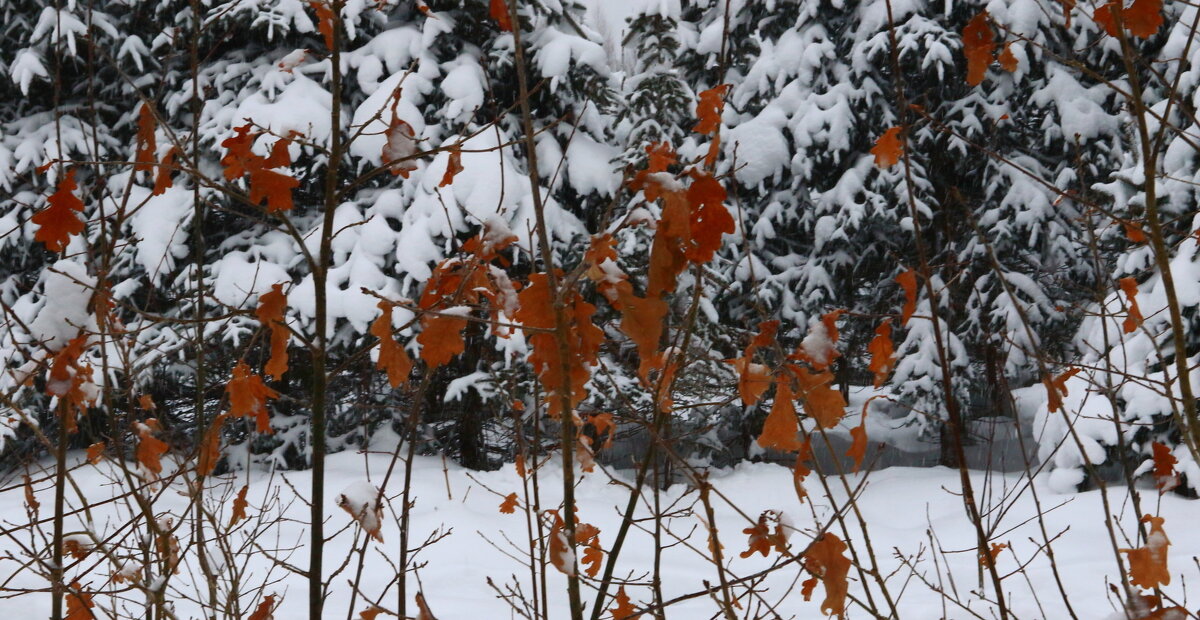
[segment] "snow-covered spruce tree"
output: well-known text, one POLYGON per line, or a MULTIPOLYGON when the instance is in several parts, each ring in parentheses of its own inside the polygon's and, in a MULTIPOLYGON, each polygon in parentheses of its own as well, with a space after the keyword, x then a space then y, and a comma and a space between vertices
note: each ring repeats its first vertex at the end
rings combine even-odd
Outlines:
POLYGON ((1064 491, 1090 486, 1089 476, 1127 470, 1138 476, 1153 471, 1156 462, 1174 458, 1177 476, 1157 479, 1158 486, 1195 496, 1200 490, 1197 432, 1194 395, 1198 383, 1194 368, 1200 345, 1197 335, 1198 289, 1196 230, 1200 199, 1196 184, 1197 147, 1193 136, 1200 127, 1188 112, 1200 80, 1197 68, 1196 8, 1168 3, 1162 18, 1166 26, 1138 33, 1127 31, 1124 42, 1098 25, 1088 34, 1105 57, 1119 63, 1123 52, 1138 63, 1153 58, 1163 69, 1154 75, 1139 73, 1136 80, 1123 83, 1124 96, 1111 85, 1094 86, 1093 100, 1111 96, 1120 108, 1105 123, 1114 128, 1109 149, 1119 160, 1092 180, 1091 194, 1106 210, 1096 217, 1099 241, 1111 248, 1128 248, 1118 257, 1102 297, 1078 332, 1077 343, 1085 370, 1065 381, 1067 393, 1060 411, 1038 410, 1039 456, 1050 463, 1052 485, 1064 491), (1157 117, 1169 113, 1164 123, 1157 117))

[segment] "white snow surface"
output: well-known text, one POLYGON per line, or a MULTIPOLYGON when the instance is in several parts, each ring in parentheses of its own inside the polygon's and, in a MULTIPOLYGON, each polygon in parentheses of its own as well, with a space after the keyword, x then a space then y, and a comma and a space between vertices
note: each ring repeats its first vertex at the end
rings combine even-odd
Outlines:
MULTIPOLYGON (((521 498, 522 483, 511 464, 496 472, 468 472, 450 463, 445 477, 441 458, 418 456, 414 466, 413 539, 420 541, 439 529, 451 533, 421 553, 419 575, 425 596, 437 618, 517 618, 485 582, 490 576, 497 584, 528 579, 528 571, 487 541, 512 552, 504 540, 527 541, 525 516, 497 512, 504 495, 516 491, 521 498)), ((972 529, 954 492, 959 488, 957 471, 940 468, 892 468, 871 473, 858 505, 867 521, 882 573, 889 574, 900 565, 892 550, 908 555, 926 549, 917 566, 936 582, 925 530, 933 528, 944 550, 962 550, 938 557, 963 592, 976 587, 979 570, 972 529)), ((1047 512, 1044 523, 1051 536, 1062 533, 1054 544, 1060 573, 1079 618, 1105 618, 1115 613, 1106 592, 1117 576, 1098 491, 1058 496, 1039 478, 1033 487, 1047 512)), ((799 531, 789 541, 799 551, 814 533, 814 513, 822 523, 831 516, 831 503, 811 475, 807 483, 812 503, 801 505, 793 493, 790 469, 778 465, 743 463, 733 468, 713 471, 714 497, 727 498, 753 519, 766 510, 776 510, 799 531)), ((351 517, 335 505, 341 485, 370 490, 381 483, 390 460, 388 446, 375 445, 375 454, 344 452, 328 457, 328 532, 334 533, 326 551, 327 564, 336 566, 352 547, 356 526, 344 529, 351 517)), ((1031 488, 1021 474, 972 475, 980 498, 990 484, 993 499, 1010 490, 1010 506, 996 526, 997 542, 1009 543, 1022 562, 1031 559, 1040 540, 1031 488)), ((1190 559, 1200 547, 1200 530, 1190 526, 1197 504, 1168 494, 1158 507, 1170 540, 1171 584, 1163 590, 1176 598, 1197 578, 1190 559)), ((294 498, 279 476, 306 493, 311 473, 251 471, 213 478, 210 490, 227 520, 235 493, 249 483, 249 524, 262 513, 267 498, 277 494, 285 506, 294 498)), ((1017 575, 1005 581, 1011 612, 1021 618, 1065 618, 1045 555, 1036 555, 1027 568, 1029 582, 1017 575), (1029 587, 1035 587, 1045 612, 1040 612, 1029 587)), ((577 489, 580 520, 600 527, 600 542, 608 549, 617 529, 619 508, 626 500, 625 490, 598 472, 584 476, 577 489)), ((664 551, 664 595, 670 598, 700 589, 717 578, 711 563, 683 544, 664 551)), ((768 567, 777 558, 737 557, 746 544, 747 521, 721 499, 715 500, 715 516, 732 576, 745 576, 768 567)), ((794 566, 772 573, 761 586, 782 617, 818 618, 822 587, 806 603, 792 580, 803 577, 794 566)), ((902 588, 909 572, 902 568, 890 582, 905 618, 966 618, 972 615, 951 606, 944 609, 938 595, 914 581, 902 588)), ((399 528, 385 505, 381 544, 372 540, 362 591, 372 598, 379 596, 394 574, 380 555, 394 557, 399 528)), ((294 500, 258 540, 267 548, 307 541, 308 507, 294 500)), ((118 471, 112 464, 82 465, 83 454, 72 454, 74 478, 92 504, 110 497, 118 471)), ((306 583, 301 577, 275 569, 271 576, 281 579, 265 591, 283 598, 275 618, 306 616, 306 583)), ((648 575, 654 559, 650 535, 635 528, 621 555, 618 574, 648 575)), ((169 580, 169 594, 181 619, 198 615, 182 595, 196 592, 191 565, 169 580)), ((19 482, 0 494, 2 527, 28 523, 19 482)), ((35 594, 0 601, 0 610, 22 612, 23 617, 47 617, 51 597, 35 594)), ((92 507, 94 533, 103 537, 126 521, 119 502, 92 507)), ((683 515, 667 524, 696 549, 705 549, 704 528, 694 515, 683 515)), ((707 618, 717 612, 712 600, 702 596, 670 607, 673 618, 707 618)), ((178 518, 187 507, 182 486, 162 493, 154 506, 160 518, 178 518)), ((1109 496, 1124 533, 1133 536, 1135 521, 1123 488, 1112 488, 1109 496)), ((561 472, 552 465, 543 469, 540 487, 545 508, 560 500, 561 472)), ((328 617, 344 617, 350 599, 343 572, 327 602, 328 617)), ((565 607, 565 577, 550 568, 551 617, 562 617, 565 607)), ((78 577, 86 587, 103 588, 108 574, 121 569, 101 560, 99 568, 78 577)), ((0 580, 8 580, 19 564, 3 557, 21 552, 7 539, 0 541, 0 580)), ((34 484, 44 517, 53 500, 53 488, 45 481, 34 484)), ((260 580, 271 568, 270 561, 260 553, 249 559, 249 570, 260 580)), ((387 495, 397 511, 403 462, 388 483, 387 495)), ((30 573, 21 573, 7 583, 12 588, 46 586, 30 573)), ((998 559, 1001 575, 1017 569, 1017 561, 1007 549, 998 559)), ((293 566, 306 566, 308 550, 302 545, 285 558, 293 566)), ((636 604, 648 601, 648 588, 630 586, 626 589, 636 604)), ((67 533, 84 531, 81 514, 68 517, 67 533)), ((665 492, 667 505, 686 489, 678 484, 665 492)), ((837 504, 844 500, 841 484, 831 480, 837 504)), ((79 505, 74 490, 68 492, 69 509, 79 505)), ((861 584, 852 577, 851 594, 861 595, 861 584)), ((851 608, 849 618, 869 617, 860 609, 851 608)), ((856 531, 851 538, 862 554, 862 538, 856 531)), ((269 521, 281 510, 277 505, 266 510, 269 521)), ((1150 492, 1144 498, 1144 506, 1156 506, 1150 492)), ((394 588, 383 600, 394 606, 394 588)), ((72 566, 68 576, 75 579, 81 567, 72 566)), ((365 607, 360 597, 354 616, 365 607)))

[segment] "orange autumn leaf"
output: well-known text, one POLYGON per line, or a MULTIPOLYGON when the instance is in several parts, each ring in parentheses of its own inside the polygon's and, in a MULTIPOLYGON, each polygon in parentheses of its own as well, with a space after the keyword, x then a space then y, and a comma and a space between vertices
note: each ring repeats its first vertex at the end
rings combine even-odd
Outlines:
POLYGON ((714 133, 711 138, 707 152, 703 160, 705 167, 711 170, 715 165, 720 153, 721 138, 719 133, 714 133))
POLYGON ((852 562, 843 554, 848 548, 846 544, 834 534, 826 532, 810 544, 803 557, 804 567, 813 576, 803 584, 803 593, 805 600, 810 600, 812 591, 818 580, 825 586, 826 597, 821 604, 821 611, 829 615, 843 616, 845 609, 845 602, 848 590, 848 573, 852 562))
POLYGON ((276 600, 276 595, 266 595, 247 620, 274 620, 273 610, 276 600))
POLYGON ((554 518, 549 533, 549 553, 551 564, 558 570, 568 576, 574 576, 576 572, 574 551, 569 544, 564 531, 564 522, 555 509, 546 512, 554 518))
POLYGON ((265 385, 261 377, 253 373, 244 361, 239 361, 232 371, 232 377, 228 383, 226 389, 230 403, 230 415, 237 417, 256 417, 256 431, 265 434, 272 434, 267 406, 268 402, 278 397, 278 393, 265 385))
POLYGON ((393 175, 398 175, 407 180, 410 172, 418 168, 412 159, 419 152, 417 139, 414 130, 410 124, 398 118, 395 104, 399 102, 398 95, 394 102, 392 110, 392 119, 385 133, 386 141, 381 150, 381 161, 384 166, 389 166, 393 175))
POLYGON ((874 376, 874 387, 880 388, 887 379, 892 369, 894 362, 894 345, 891 335, 891 319, 885 319, 875 330, 875 336, 868 345, 868 351, 871 355, 868 369, 874 376))
POLYGON ((1123 323, 1123 329, 1125 333, 1132 333, 1142 324, 1143 318, 1137 302, 1138 286, 1135 278, 1131 277, 1124 277, 1119 280, 1119 284, 1121 289, 1126 295, 1128 302, 1128 313, 1126 318, 1123 323))
POLYGON ((608 610, 612 615, 612 620, 640 620, 641 614, 636 613, 636 608, 632 603, 622 584, 619 588, 614 600, 614 606, 608 610))
POLYGON ((905 301, 902 311, 901 318, 901 325, 905 326, 915 311, 917 296, 917 275, 915 270, 910 268, 896 276, 895 280, 901 287, 904 293, 905 301))
POLYGON ((1151 590, 1170 583, 1170 575, 1167 563, 1170 542, 1163 529, 1165 519, 1147 514, 1142 517, 1142 522, 1148 523, 1150 527, 1145 546, 1134 549, 1121 549, 1120 552, 1127 554, 1129 565, 1129 575, 1131 583, 1144 589, 1151 590))
POLYGON ((735 222, 729 211, 724 205, 727 194, 725 188, 712 175, 705 173, 693 173, 693 180, 687 191, 687 200, 690 206, 690 241, 686 253, 687 259, 694 263, 706 263, 712 260, 714 253, 720 248, 723 235, 735 232, 735 222))
POLYGON ((1000 65, 1006 72, 1013 73, 1019 68, 1019 63, 1017 58, 1012 52, 1012 42, 1008 42, 1004 46, 1000 54, 998 55, 997 60, 1000 65))
POLYGON ((864 406, 860 424, 850 430, 852 440, 851 445, 846 452, 846 456, 852 459, 854 463, 853 471, 856 472, 860 469, 865 458, 868 444, 868 439, 865 426, 866 422, 866 406, 864 406))
POLYGON ((596 577, 603 563, 603 551, 599 540, 600 528, 587 523, 578 523, 576 526, 575 541, 577 545, 583 545, 584 547, 580 563, 586 567, 584 573, 591 577, 596 577))
POLYGON ((173 183, 171 175, 175 157, 180 153, 178 147, 171 147, 157 167, 154 186, 152 192, 152 196, 156 196, 164 194, 166 190, 172 187, 173 183))
POLYGON ((210 428, 206 430, 200 444, 196 468, 197 476, 209 476, 215 470, 221 456, 220 447, 222 425, 228 414, 222 413, 215 418, 210 428))
POLYGON ((987 68, 992 61, 995 48, 994 33, 988 21, 988 15, 986 11, 982 11, 968 22, 962 33, 963 51, 967 61, 967 71, 966 82, 972 86, 977 86, 983 81, 987 68))
POLYGON ((275 213, 291 210, 294 206, 292 195, 292 190, 299 187, 299 181, 291 176, 267 169, 261 168, 252 171, 250 175, 250 190, 248 198, 251 203, 258 205, 265 201, 267 213, 275 213))
POLYGON ((438 187, 444 187, 452 184, 456 175, 463 170, 461 159, 461 146, 457 144, 450 147, 448 150, 449 155, 446 169, 440 182, 438 187))
POLYGON ((455 316, 440 315, 436 316, 427 314, 421 318, 422 331, 417 335, 417 341, 421 345, 420 356, 428 365, 431 369, 436 368, 448 363, 456 356, 462 353, 465 349, 465 342, 463 338, 463 331, 467 324, 467 319, 455 316))
POLYGON ((1119 36, 1118 18, 1131 35, 1141 38, 1147 38, 1153 36, 1163 24, 1162 7, 1162 0, 1136 0, 1128 8, 1124 7, 1124 0, 1111 0, 1095 11, 1094 20, 1099 25, 1111 36, 1119 36))
POLYGON ((72 235, 82 232, 86 226, 79 216, 84 211, 84 203, 73 194, 77 187, 74 168, 68 168, 64 176, 60 179, 55 192, 48 199, 48 206, 32 216, 29 220, 38 227, 34 237, 35 241, 40 242, 51 252, 60 252, 66 248, 72 235))
POLYGON ((980 565, 986 568, 994 566, 996 559, 1003 550, 1009 547, 1009 543, 991 543, 990 548, 987 553, 981 553, 979 559, 980 565))
POLYGON ((253 143, 259 134, 251 132, 252 124, 248 123, 234 129, 234 135, 222 141, 220 146, 226 149, 226 153, 220 161, 224 169, 224 178, 230 182, 243 176, 254 166, 254 162, 257 157, 252 151, 253 143))
POLYGON ((1139 224, 1131 221, 1123 221, 1122 225, 1127 238, 1132 243, 1143 243, 1147 241, 1147 237, 1139 224))
POLYGON ((137 461, 149 471, 156 475, 162 472, 161 457, 170 449, 167 444, 153 436, 153 432, 159 429, 159 424, 155 418, 149 418, 143 423, 135 423, 135 428, 140 439, 136 448, 135 456, 137 461))
POLYGON ((597 539, 593 539, 583 550, 581 563, 586 567, 584 571, 589 577, 596 577, 603 563, 603 551, 597 539))
POLYGON ((812 471, 807 464, 812 458, 812 452, 810 440, 806 438, 800 445, 797 451, 797 456, 793 466, 793 486, 799 500, 802 504, 809 495, 803 485, 804 480, 812 471))
POLYGON ((271 330, 270 349, 271 355, 264 369, 264 373, 276 380, 280 379, 288 368, 288 361, 287 348, 290 338, 290 334, 283 323, 284 315, 287 305, 287 298, 282 289, 282 284, 276 283, 270 291, 261 295, 255 313, 260 323, 271 330))
POLYGON ((381 315, 370 325, 369 332, 378 339, 380 348, 376 368, 386 372, 390 386, 396 388, 407 381, 412 369, 412 362, 404 348, 392 335, 392 305, 385 301, 380 301, 378 306, 381 310, 381 315))
POLYGON ((88 335, 80 335, 70 340, 67 345, 54 355, 45 388, 46 394, 57 398, 67 406, 55 410, 62 417, 66 432, 74 434, 77 430, 77 415, 85 412, 93 399, 84 388, 91 371, 91 367, 81 363, 80 359, 88 345, 88 335))
POLYGON ((687 266, 686 246, 690 236, 690 211, 686 197, 683 193, 671 191, 663 194, 663 207, 651 246, 647 288, 647 296, 657 296, 674 290, 678 276, 687 266))
POLYGON ((621 313, 622 317, 619 327, 635 343, 641 363, 640 374, 644 380, 648 374, 656 355, 663 330, 663 321, 669 310, 668 304, 658 297, 641 298, 631 294, 621 296, 621 313))
POLYGON ((799 379, 800 389, 798 394, 802 400, 805 412, 809 417, 815 420, 820 428, 832 428, 844 417, 846 404, 840 391, 832 386, 834 375, 828 371, 814 373, 805 368, 793 367, 794 375, 799 379))
POLYGON ((97 464, 103 458, 106 447, 105 442, 97 442, 88 446, 86 453, 86 459, 89 464, 97 464))
POLYGON ((1178 486, 1180 480, 1175 467, 1178 463, 1178 459, 1174 456, 1170 447, 1162 443, 1155 441, 1152 446, 1153 475, 1160 493, 1164 493, 1178 486))
POLYGON ((511 17, 507 6, 505 0, 490 0, 489 11, 490 16, 495 19, 500 30, 506 32, 511 32, 513 29, 511 21, 511 17))
POLYGON ((526 477, 527 472, 524 454, 520 453, 516 455, 514 465, 516 473, 522 478, 526 477))
POLYGON ((903 127, 895 126, 886 130, 876 141, 870 152, 874 157, 875 166, 884 169, 889 168, 899 162, 903 153, 903 143, 900 136, 903 127))
POLYGON ((613 414, 609 413, 600 413, 589 416, 588 421, 594 427, 597 438, 607 435, 607 439, 604 445, 605 448, 611 447, 616 430, 616 426, 613 420, 613 414))
POLYGON ((538 330, 529 332, 527 337, 530 348, 528 360, 539 377, 547 394, 558 396, 548 400, 548 414, 555 419, 562 414, 562 395, 567 395, 569 406, 574 407, 586 397, 586 384, 591 375, 589 366, 598 362, 598 353, 605 334, 590 320, 596 310, 595 306, 583 300, 576 290, 561 290, 566 333, 566 360, 562 359, 554 331, 557 327, 548 273, 536 273, 529 276, 529 285, 518 294, 519 307, 513 317, 526 327, 538 330))
POLYGON ((231 527, 240 521, 246 518, 246 509, 248 505, 246 498, 248 490, 248 485, 244 485, 239 491, 233 503, 229 526, 231 527))
POLYGON ((281 138, 275 142, 268 157, 259 156, 253 152, 252 147, 259 134, 251 131, 251 123, 234 129, 234 135, 222 141, 221 146, 228 150, 221 160, 226 180, 232 181, 249 174, 249 201, 257 206, 265 200, 267 213, 274 213, 291 210, 294 206, 292 198, 292 190, 299 186, 299 180, 270 168, 288 167, 292 163, 288 151, 290 138, 281 138))
POLYGON ((335 44, 335 27, 334 25, 335 15, 328 4, 323 0, 310 0, 309 4, 316 14, 318 19, 318 30, 322 35, 327 49, 332 50, 335 44))
POLYGON ((156 123, 152 108, 146 103, 142 103, 140 107, 137 121, 136 148, 134 159, 134 171, 144 171, 151 170, 156 160, 156 139, 155 135, 156 123))
POLYGON ((1043 377, 1043 384, 1047 390, 1048 410, 1052 413, 1061 410, 1062 406, 1062 398, 1068 394, 1068 390, 1066 386, 1066 381, 1080 372, 1082 368, 1074 367, 1052 378, 1048 376, 1043 377))
POLYGON ((720 126, 725 94, 730 88, 730 84, 722 84, 701 92, 699 96, 696 111, 698 122, 693 129, 694 132, 702 134, 715 134, 720 126))
POLYGON ((788 452, 797 450, 800 446, 797 436, 799 427, 790 380, 785 376, 780 376, 776 381, 776 390, 773 404, 769 414, 764 424, 762 432, 757 440, 758 446, 788 452))
POLYGON ((95 616, 91 610, 95 605, 92 600, 92 594, 82 592, 82 586, 77 582, 72 582, 69 587, 65 596, 66 610, 65 620, 94 620, 95 616))
POLYGON ((381 613, 390 615, 394 615, 383 608, 375 606, 373 606, 360 612, 359 615, 362 620, 376 620, 381 613))
POLYGON ((587 436, 578 436, 576 444, 575 462, 579 465, 581 471, 587 473, 593 472, 595 467, 594 453, 591 447, 592 439, 587 436))
POLYGON ((745 356, 724 361, 731 364, 738 375, 738 390, 739 396, 744 406, 748 407, 756 404, 761 397, 769 387, 771 383, 770 369, 766 365, 749 362, 745 356))
POLYGON ((506 496, 504 500, 500 505, 499 512, 505 514, 512 514, 518 506, 518 498, 516 493, 513 492, 506 496))
POLYGON ((742 532, 748 535, 748 548, 739 554, 741 558, 747 558, 756 553, 760 553, 766 558, 772 549, 784 554, 787 548, 787 536, 780 521, 780 515, 776 511, 768 510, 761 513, 756 523, 742 532))
POLYGON ((40 507, 40 502, 35 498, 31 477, 27 474, 22 475, 24 491, 25 501, 30 510, 36 513, 40 507))

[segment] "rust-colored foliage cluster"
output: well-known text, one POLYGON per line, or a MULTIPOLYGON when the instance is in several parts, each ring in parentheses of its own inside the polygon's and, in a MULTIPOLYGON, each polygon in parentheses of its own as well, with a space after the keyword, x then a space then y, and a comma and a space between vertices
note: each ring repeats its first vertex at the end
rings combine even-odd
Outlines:
POLYGON ((292 190, 299 186, 298 179, 274 169, 288 167, 292 164, 289 149, 291 142, 290 138, 280 138, 274 143, 268 156, 264 157, 253 153, 253 144, 262 133, 252 131, 252 125, 248 123, 235 129, 234 135, 222 141, 221 146, 228 150, 221 160, 225 179, 230 181, 249 176, 249 202, 256 205, 266 202, 266 210, 270 213, 290 211, 294 207, 292 190))

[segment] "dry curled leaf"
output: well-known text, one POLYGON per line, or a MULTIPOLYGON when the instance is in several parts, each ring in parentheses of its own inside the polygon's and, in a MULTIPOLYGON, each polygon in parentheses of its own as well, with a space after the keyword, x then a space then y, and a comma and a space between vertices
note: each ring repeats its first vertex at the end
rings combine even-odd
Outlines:
POLYGON ((1167 566, 1169 541, 1163 528, 1164 518, 1146 514, 1141 521, 1150 525, 1145 545, 1135 549, 1121 549, 1120 552, 1127 554, 1129 566, 1128 570, 1131 583, 1144 589, 1151 590, 1170 583, 1170 574, 1167 566))
POLYGON ((211 426, 205 431, 198 450, 196 470, 198 476, 209 476, 214 472, 221 456, 220 448, 223 422, 229 415, 223 412, 214 419, 211 426))
POLYGON ((758 446, 788 452, 797 450, 800 445, 797 435, 799 431, 799 426, 795 408, 793 392, 788 378, 784 375, 780 375, 776 380, 776 388, 773 405, 763 427, 762 432, 757 440, 758 446))
POLYGON ((229 524, 230 528, 240 521, 246 518, 246 509, 248 505, 246 498, 248 490, 248 485, 244 485, 239 491, 232 505, 232 510, 229 524))
POLYGON ((40 503, 35 497, 31 478, 27 473, 22 476, 26 504, 30 510, 36 513, 40 507, 40 503))
POLYGON ((842 617, 845 611, 845 602, 848 590, 848 573, 852 563, 843 553, 849 548, 842 540, 832 533, 826 532, 810 544, 803 557, 804 568, 813 576, 802 584, 802 591, 805 601, 809 600, 818 580, 825 586, 826 597, 821 604, 821 612, 842 617))
POLYGON ((158 422, 155 418, 150 418, 141 423, 135 422, 134 426, 139 438, 135 454, 137 462, 155 475, 160 474, 162 470, 161 457, 170 449, 166 443, 153 436, 154 432, 160 430, 158 422))
POLYGON ((276 595, 266 595, 247 620, 274 620, 273 611, 276 601, 276 595))
POLYGON ((156 196, 164 194, 173 184, 171 173, 174 166, 174 159, 180 152, 178 148, 173 146, 168 151, 157 167, 152 195, 156 196))
POLYGON ((144 102, 140 106, 137 120, 136 149, 134 158, 135 164, 134 171, 146 171, 152 169, 156 160, 156 120, 151 106, 144 102))
POLYGON ((392 315, 393 305, 385 301, 380 301, 378 305, 381 311, 381 315, 370 325, 369 332, 379 340, 379 352, 376 367, 386 372, 390 386, 395 389, 407 381, 412 369, 412 362, 404 348, 393 336, 392 315))
POLYGON ((697 123, 693 130, 694 132, 707 135, 716 133, 720 126, 725 94, 730 89, 730 84, 722 84, 701 92, 700 91, 696 108, 697 123))
POLYGON ((1125 333, 1131 333, 1137 330, 1141 325, 1144 320, 1137 302, 1138 286, 1136 279, 1132 277, 1124 277, 1119 280, 1119 284, 1121 289, 1126 295, 1128 303, 1128 311, 1127 316, 1123 323, 1123 329, 1125 333))
POLYGON ((1012 51, 1013 42, 1007 42, 1004 46, 1001 52, 997 57, 997 61, 1006 72, 1013 73, 1019 68, 1019 64, 1018 60, 1012 51))
POLYGON ((504 500, 499 507, 499 512, 505 514, 510 514, 514 513, 519 504, 517 494, 515 491, 506 496, 504 500))
POLYGON ((1001 552, 1005 549, 1009 547, 1008 543, 991 543, 990 548, 987 553, 981 553, 979 559, 981 567, 989 568, 994 566, 996 560, 1001 552))
POLYGON ((107 445, 103 442, 97 442, 88 446, 86 453, 86 459, 89 464, 98 464, 103 457, 107 445))
POLYGON ((910 268, 896 276, 895 280, 901 287, 904 293, 905 301, 902 311, 901 318, 901 325, 905 326, 915 311, 917 296, 917 275, 915 270, 910 268))
POLYGON ((446 168, 438 187, 444 187, 452 184, 456 175, 463 170, 461 159, 461 147, 458 143, 448 148, 448 156, 446 168))
POLYGON ((322 35, 327 49, 332 50, 335 45, 335 15, 328 3, 323 0, 310 0, 309 4, 316 14, 318 19, 318 29, 322 35))
POLYGON ((748 536, 748 548, 739 554, 741 558, 747 558, 757 552, 767 557, 772 549, 784 554, 787 548, 788 533, 784 529, 780 512, 773 510, 767 510, 761 513, 756 523, 752 526, 743 530, 748 536))
POLYGON ((865 426, 868 406, 864 405, 860 420, 860 424, 850 430, 852 440, 851 445, 846 452, 846 456, 852 459, 854 463, 853 471, 858 472, 865 457, 868 444, 868 439, 865 426))
POLYGON ((284 315, 287 305, 287 297, 282 290, 282 284, 276 283, 269 292, 260 295, 256 315, 260 323, 271 330, 270 347, 270 357, 264 369, 265 374, 276 380, 280 379, 288 368, 288 358, 287 349, 290 337, 290 333, 284 323, 284 315))
POLYGON ((1068 389, 1066 385, 1066 381, 1080 372, 1082 368, 1074 367, 1054 377, 1047 376, 1043 377, 1043 384, 1046 388, 1048 403, 1048 410, 1052 413, 1061 410, 1064 396, 1068 395, 1068 389))
POLYGON ((891 335, 891 319, 885 319, 875 330, 875 335, 868 345, 868 351, 871 355, 868 369, 874 376, 874 387, 878 388, 882 386, 890 374, 895 360, 894 345, 891 335))
POLYGON ((612 620, 640 620, 641 614, 636 613, 636 608, 632 603, 622 584, 619 588, 614 600, 614 606, 608 610, 612 615, 612 620))
POLYGON ((995 35, 988 21, 987 11, 983 11, 972 18, 962 32, 963 52, 967 62, 967 69, 966 82, 972 86, 977 86, 983 81, 987 68, 992 63, 995 46, 995 35))
POLYGON ((256 421, 256 432, 267 434, 273 433, 270 423, 270 418, 267 408, 268 402, 278 397, 278 393, 265 385, 261 377, 253 373, 244 361, 239 361, 232 371, 232 377, 228 383, 226 389, 230 404, 230 415, 237 417, 254 417, 256 421))
POLYGON ((1153 475, 1160 493, 1164 493, 1178 486, 1180 479, 1175 467, 1178 463, 1178 459, 1174 456, 1170 447, 1160 442, 1154 441, 1152 447, 1153 475))
POLYGON ((94 620, 95 616, 91 610, 95 605, 92 600, 92 594, 83 592, 82 587, 78 582, 72 582, 68 588, 65 596, 66 610, 65 620, 94 620))

